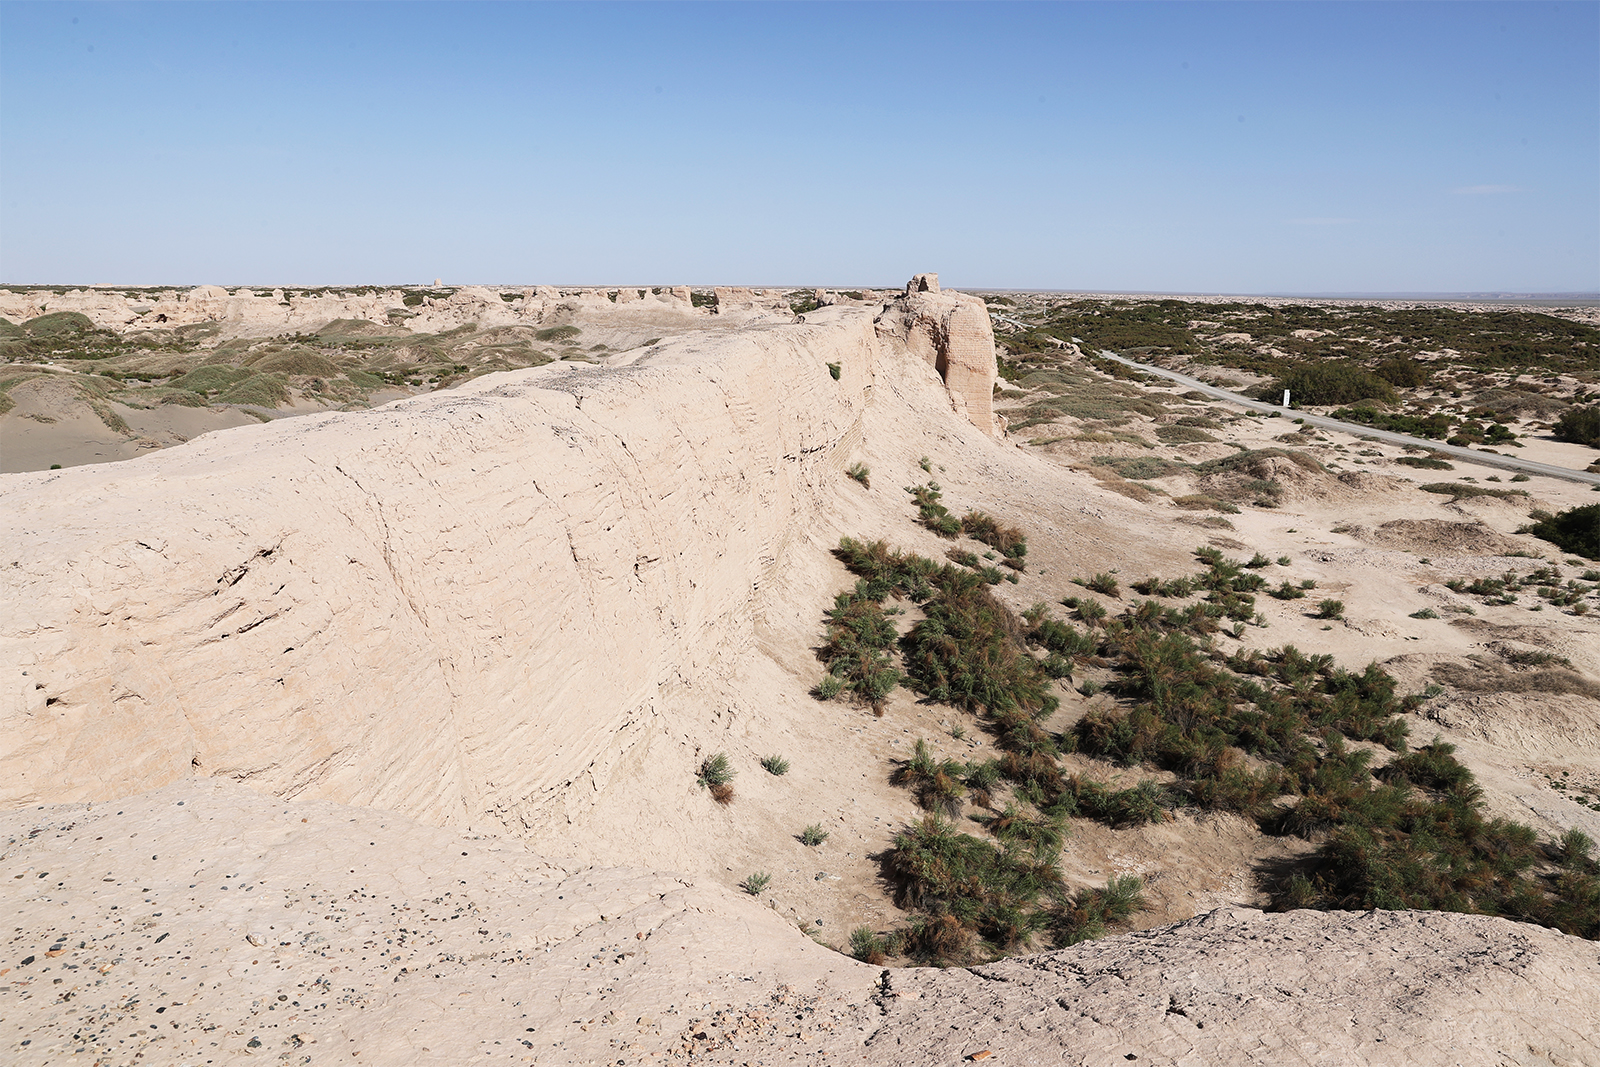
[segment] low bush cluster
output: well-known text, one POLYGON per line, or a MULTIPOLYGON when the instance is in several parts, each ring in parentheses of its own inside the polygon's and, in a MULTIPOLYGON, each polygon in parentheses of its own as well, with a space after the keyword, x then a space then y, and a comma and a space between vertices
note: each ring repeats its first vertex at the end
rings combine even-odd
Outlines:
POLYGON ((1553 544, 1565 552, 1591 559, 1600 560, 1600 504, 1592 504, 1565 510, 1554 514, 1537 511, 1530 516, 1535 520, 1525 531, 1553 544))
POLYGON ((1595 447, 1600 447, 1600 403, 1586 407, 1575 407, 1563 413, 1554 425, 1552 433, 1556 440, 1595 447))
POLYGON ((1001 554, 1009 565, 1021 571, 1027 551, 1026 537, 1020 529, 1002 524, 981 511, 971 510, 961 520, 961 529, 963 533, 993 548, 1001 554))
POLYGON ((912 495, 918 507, 920 520, 924 526, 941 536, 953 538, 961 531, 961 522, 940 503, 942 492, 937 484, 931 481, 923 485, 906 487, 906 491, 912 495))
POLYGON ((1351 404, 1359 400, 1395 401, 1397 395, 1392 383, 1357 365, 1345 362, 1330 361, 1295 365, 1284 372, 1276 381, 1256 391, 1259 399, 1278 400, 1286 389, 1291 393, 1291 403, 1302 406, 1321 406, 1351 404))
MULTIPOLYGON (((1457 593, 1479 597, 1483 604, 1505 606, 1517 603, 1520 593, 1530 590, 1554 607, 1572 607, 1578 614, 1585 614, 1589 609, 1588 600, 1600 592, 1600 584, 1590 584, 1589 571, 1582 575, 1583 580, 1572 578, 1563 579, 1561 570, 1556 565, 1548 565, 1524 574, 1507 571, 1498 576, 1473 577, 1470 581, 1458 578, 1445 581, 1446 588, 1457 593)), ((1600 523, 1600 506, 1592 506, 1595 523, 1600 523)), ((1600 574, 1591 580, 1600 583, 1600 574)))
MULTIPOLYGON (((1315 582, 1284 580, 1273 590, 1260 572, 1274 564, 1263 554, 1235 561, 1209 545, 1196 550, 1199 574, 1129 583, 1147 598, 1129 602, 1114 618, 1095 597, 1065 598, 1084 627, 1052 618, 1043 603, 1016 617, 992 595, 970 552, 954 551, 946 563, 845 537, 835 553, 859 579, 830 611, 826 659, 870 664, 930 700, 968 710, 993 738, 999 757, 968 762, 940 756, 922 738, 891 775, 927 814, 897 836, 885 862, 899 904, 915 913, 906 927, 885 936, 863 928, 852 935, 852 952, 864 960, 903 954, 928 962, 966 962, 1043 944, 1068 945, 1125 919, 1140 905, 1140 883, 1114 879, 1105 888, 1072 892, 1062 882, 1058 861, 1072 817, 1130 827, 1169 819, 1180 805, 1227 811, 1255 820, 1265 832, 1306 836, 1321 842, 1310 864, 1276 888, 1276 907, 1450 907, 1542 922, 1588 937, 1600 936, 1600 893, 1587 852, 1564 867, 1549 858, 1582 851, 1540 847, 1533 830, 1483 815, 1480 795, 1469 773, 1439 741, 1411 751, 1405 714, 1441 689, 1401 697, 1395 679, 1374 662, 1358 672, 1297 648, 1220 650, 1214 639, 1226 618, 1241 636, 1260 592, 1300 599, 1315 582), (1090 666, 1111 672, 1116 704, 1092 706, 1064 733, 1046 728, 1059 703, 1052 684, 1090 666), (1064 770, 1062 756, 1070 751, 1170 772, 1174 781, 1136 780, 1122 787, 1064 770), (919 604, 923 617, 898 639, 883 603, 892 596, 919 604), (1375 742, 1395 755, 1374 774, 1372 749, 1349 747, 1349 741, 1375 742), (957 829, 964 817, 982 827, 982 836, 957 829)), ((1120 595, 1115 576, 1104 574, 1079 582, 1106 595, 1120 595)), ((1537 573, 1519 581, 1562 593, 1558 573, 1537 573)), ((1343 602, 1325 598, 1315 610, 1322 619, 1342 618, 1343 602)), ((1492 578, 1476 588, 1502 595, 1507 582, 1492 578)))

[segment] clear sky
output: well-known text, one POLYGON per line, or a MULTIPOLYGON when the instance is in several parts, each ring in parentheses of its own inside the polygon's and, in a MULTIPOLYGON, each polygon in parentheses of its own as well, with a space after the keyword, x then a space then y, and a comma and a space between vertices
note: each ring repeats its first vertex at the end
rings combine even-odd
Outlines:
POLYGON ((919 4, 23 3, 0 3, 0 282, 157 284, 588 283, 889 286, 928 269, 953 286, 1199 292, 1600 291, 1600 4, 1592 2, 919 4))

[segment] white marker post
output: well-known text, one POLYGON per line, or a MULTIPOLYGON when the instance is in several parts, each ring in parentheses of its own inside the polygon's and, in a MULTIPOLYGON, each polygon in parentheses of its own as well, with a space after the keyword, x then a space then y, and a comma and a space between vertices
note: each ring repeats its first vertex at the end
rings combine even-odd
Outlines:
POLYGON ((1283 395, 1283 399, 1282 406, 1287 409, 1290 405, 1290 390, 1285 389, 1283 395))

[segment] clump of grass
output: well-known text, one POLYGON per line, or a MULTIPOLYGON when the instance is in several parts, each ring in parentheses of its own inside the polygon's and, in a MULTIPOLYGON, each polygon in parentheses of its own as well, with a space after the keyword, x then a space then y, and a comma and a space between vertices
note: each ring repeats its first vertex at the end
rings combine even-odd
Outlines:
POLYGON ((965 790, 962 780, 965 770, 959 762, 951 759, 936 760, 931 753, 925 740, 918 738, 913 756, 900 764, 891 776, 891 783, 907 787, 912 791, 919 806, 952 818, 959 815, 965 790))
POLYGON ((870 489, 870 470, 865 464, 858 462, 848 467, 846 470, 847 475, 865 487, 870 489))
POLYGON ((974 553, 968 550, 957 548, 952 548, 946 552, 946 557, 959 565, 973 569, 981 568, 979 557, 974 553))
POLYGON ((1345 607, 1342 601, 1330 598, 1322 600, 1318 606, 1316 617, 1328 620, 1342 619, 1345 607))
POLYGON ((1063 605, 1072 609, 1079 620, 1092 627, 1097 627, 1102 625, 1108 614, 1106 607, 1098 601, 1092 598, 1079 598, 1069 597, 1062 600, 1063 605))
POLYGON ((1289 600, 1305 598, 1306 593, 1303 589, 1286 580, 1273 590, 1269 590, 1269 595, 1281 600, 1289 600))
POLYGON ((1158 457, 1152 456, 1126 457, 1099 456, 1092 460, 1097 466, 1109 468, 1122 478, 1141 481, 1165 477, 1181 473, 1189 469, 1187 465, 1158 457))
POLYGON ((938 485, 931 481, 924 485, 906 487, 906 491, 913 496, 918 506, 920 520, 924 526, 943 537, 954 537, 961 531, 961 523, 949 510, 939 503, 942 493, 938 485))
POLYGON ((1136 580, 1129 584, 1137 592, 1147 596, 1153 595, 1165 598, 1185 599, 1193 595, 1198 585, 1192 579, 1185 577, 1162 579, 1152 577, 1136 580))
POLYGON ((881 714, 883 703, 901 680, 901 672, 895 667, 890 650, 898 636, 891 617, 899 609, 885 609, 870 582, 862 579, 854 589, 837 595, 834 608, 828 612, 827 642, 819 655, 829 666, 829 676, 839 679, 838 683, 822 682, 814 692, 820 699, 828 699, 847 688, 881 714))
POLYGON ((1115 598, 1120 598, 1120 588, 1118 580, 1114 575, 1104 572, 1098 572, 1089 578, 1078 583, 1095 592, 1115 598))
POLYGON ((1525 490, 1493 489, 1459 483, 1431 483, 1418 486, 1422 491, 1451 497, 1453 501, 1467 498, 1484 497, 1491 497, 1508 500, 1520 498, 1525 498, 1529 495, 1525 490))
POLYGON ((1204 442, 1214 442, 1218 439, 1197 426, 1184 425, 1181 419, 1178 424, 1158 426, 1155 431, 1158 440, 1167 444, 1180 444, 1204 442))
POLYGON ((851 955, 861 962, 876 966, 885 963, 889 954, 889 947, 888 939, 877 934, 870 927, 860 926, 852 931, 850 941, 851 955))
POLYGON ((771 883, 771 874, 763 871, 757 871, 750 874, 740 885, 750 895, 758 895, 766 889, 771 883))
POLYGON ((812 689, 811 693, 816 699, 825 701, 834 699, 844 688, 844 680, 837 675, 831 673, 824 676, 822 680, 812 689))
POLYGON ((1440 618, 1439 613, 1430 607, 1412 613, 1407 617, 1418 619, 1436 619, 1440 618))
POLYGON ((830 835, 828 831, 824 830, 820 824, 810 824, 804 828, 798 838, 803 844, 809 847, 819 846, 825 842, 830 835))
POLYGON ((916 958, 931 961, 961 962, 980 954, 978 938, 993 952, 1026 945, 1052 927, 1056 903, 1065 895, 1055 863, 1040 863, 1031 851, 1002 848, 969 834, 957 832, 950 822, 930 816, 896 836, 888 865, 899 905, 919 911, 905 934, 905 949, 916 958))
POLYGON ((727 754, 719 752, 705 758, 700 765, 697 778, 699 784, 710 791, 713 798, 720 804, 730 804, 735 795, 731 783, 736 773, 732 769, 727 754))
POLYGON ((1184 510, 1212 510, 1230 514, 1237 514, 1241 511, 1236 505, 1216 498, 1207 494, 1201 493, 1175 497, 1173 501, 1175 505, 1184 510))
POLYGON ((983 512, 972 509, 963 517, 960 524, 963 532, 998 551, 1009 564, 1021 569, 1023 560, 1027 553, 1026 537, 1020 529, 1002 524, 983 512))
POLYGON ((1454 465, 1435 455, 1425 456, 1402 456, 1395 459, 1395 463, 1419 469, 1454 470, 1454 465))
POLYGON ((788 760, 780 755, 773 754, 761 759, 761 766, 770 774, 777 776, 782 776, 787 774, 790 768, 790 764, 788 760))
POLYGON ((1559 861, 1563 867, 1573 870, 1592 870, 1595 865, 1593 857, 1595 849, 1595 842, 1588 834, 1578 828, 1570 828, 1561 835, 1558 844, 1559 861))
POLYGON ((1103 936, 1109 927, 1122 923, 1145 906, 1142 881, 1136 874, 1110 877, 1104 889, 1084 889, 1051 915, 1051 932, 1056 945, 1063 947, 1103 936))

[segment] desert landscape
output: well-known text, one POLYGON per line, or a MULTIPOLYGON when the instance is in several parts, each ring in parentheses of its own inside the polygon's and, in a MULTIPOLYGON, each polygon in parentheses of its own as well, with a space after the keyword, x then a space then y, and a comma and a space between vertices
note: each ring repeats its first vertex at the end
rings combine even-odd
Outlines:
POLYGON ((0 962, 0 1045, 14 1064, 395 1063, 1600 1063, 1600 447, 1600 310, 1597 306, 953 291, 920 273, 902 288, 870 290, 658 287, 47 288, 0 290, 0 521, 5 527, 0 843, 10 927, 0 962), (1161 376, 1165 371, 1256 399, 1255 409, 1161 376))

